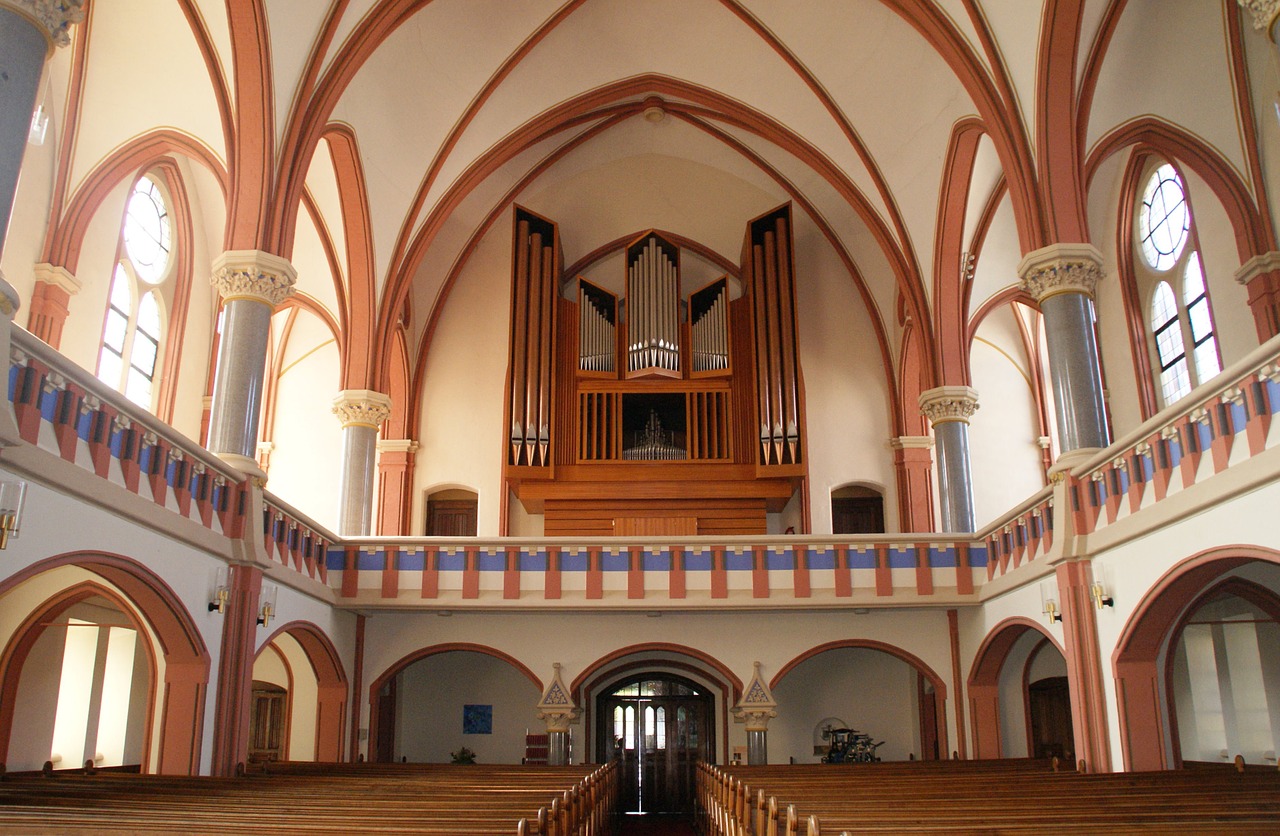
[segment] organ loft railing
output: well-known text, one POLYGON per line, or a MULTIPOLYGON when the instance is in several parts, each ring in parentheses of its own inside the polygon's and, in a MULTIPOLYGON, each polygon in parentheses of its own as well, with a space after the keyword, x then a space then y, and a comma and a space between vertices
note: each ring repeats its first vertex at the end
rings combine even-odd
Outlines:
POLYGON ((545 513, 545 534, 672 533, 766 533, 766 513, 779 510, 803 486, 803 399, 796 339, 789 205, 749 223, 740 269, 685 292, 681 246, 657 230, 640 234, 624 248, 622 276, 599 271, 590 279, 575 277, 561 290, 559 241, 555 224, 518 207, 514 227, 506 480, 529 513, 545 513))

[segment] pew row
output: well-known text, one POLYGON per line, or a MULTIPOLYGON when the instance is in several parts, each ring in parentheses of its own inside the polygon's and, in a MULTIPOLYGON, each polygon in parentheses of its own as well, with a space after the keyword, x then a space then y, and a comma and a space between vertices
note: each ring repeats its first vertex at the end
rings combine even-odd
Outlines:
POLYGON ((232 778, 154 776, 113 773, 6 776, 0 783, 0 831, 30 833, 94 832, 103 834, 149 832, 405 833, 492 836, 592 836, 607 832, 617 799, 617 770, 613 765, 564 767, 407 765, 290 765, 274 764, 265 771, 232 778))
POLYGON ((1280 772, 1270 771, 1182 771, 1094 774, 1051 770, 1044 761, 938 761, 901 764, 809 765, 722 768, 702 765, 697 779, 701 832, 715 836, 815 836, 851 833, 920 833, 981 832, 985 834, 1023 834, 1051 829, 1077 833, 1275 833, 1280 819, 1280 772))

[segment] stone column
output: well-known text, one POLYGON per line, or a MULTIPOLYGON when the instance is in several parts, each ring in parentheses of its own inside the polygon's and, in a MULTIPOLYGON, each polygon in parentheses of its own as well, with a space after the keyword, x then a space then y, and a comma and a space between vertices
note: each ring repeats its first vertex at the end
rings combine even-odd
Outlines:
POLYGON ((894 452, 894 464, 898 490, 899 530, 903 532, 933 532, 932 453, 933 439, 928 436, 904 436, 890 439, 890 445, 894 452))
POLYGON ((264 477, 256 461, 258 429, 264 382, 266 354, 271 318, 275 306, 292 294, 297 271, 284 259, 260 250, 226 251, 214 261, 212 281, 225 300, 209 427, 209 450, 241 471, 264 477))
POLYGON ((576 723, 580 715, 580 710, 571 699, 569 690, 563 681, 561 673, 561 665, 558 661, 553 666, 554 671, 552 679, 537 706, 538 718, 545 721, 548 734, 548 766, 562 766, 570 763, 569 740, 570 726, 576 723))
POLYGON ((1058 244, 1028 253, 1017 268, 1024 288, 1039 304, 1044 321, 1061 451, 1065 453, 1079 449, 1105 448, 1111 442, 1105 409, 1094 320, 1094 296, 1097 284, 1102 279, 1101 254, 1089 244, 1058 244))
POLYGON ((368 390, 344 390, 333 400, 332 412, 341 419, 343 431, 343 452, 339 499, 338 531, 341 536, 367 536, 371 530, 372 507, 378 427, 391 413, 391 399, 386 395, 368 390))
POLYGON ((6 236, 40 80, 46 59, 56 47, 69 44, 68 27, 84 19, 84 0, 0 0, 0 254, 6 236))
POLYGON ((922 392, 919 397, 919 408, 933 426, 936 445, 942 531, 950 533, 974 531, 974 505, 968 439, 968 420, 978 409, 977 392, 968 386, 944 386, 922 392))
POLYGON ((81 288, 81 282, 65 268, 46 263, 35 264, 34 273, 36 281, 33 290, 28 318, 28 329, 35 336, 56 349, 60 348, 61 335, 69 313, 69 301, 81 288))
POLYGON ((1265 342, 1280 333, 1280 252, 1273 251, 1260 256, 1254 257, 1241 266, 1235 275, 1238 282, 1247 288, 1249 305, 1253 314, 1259 342, 1265 342))
POLYGON ((768 764, 767 749, 767 732, 769 720, 777 716, 777 704, 761 674, 761 665, 757 660, 754 664, 753 676, 742 698, 732 711, 736 722, 744 723, 746 727, 748 765, 764 765, 768 764))

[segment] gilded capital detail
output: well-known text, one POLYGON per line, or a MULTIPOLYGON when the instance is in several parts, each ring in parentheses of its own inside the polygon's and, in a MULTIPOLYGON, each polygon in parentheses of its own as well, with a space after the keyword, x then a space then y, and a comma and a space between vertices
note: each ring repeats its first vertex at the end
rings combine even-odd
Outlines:
POLYGON ((1091 298, 1095 297, 1096 287, 1103 277, 1101 254, 1093 246, 1086 244, 1058 244, 1028 253, 1019 264, 1018 271, 1024 289, 1039 302, 1061 293, 1081 293, 1091 298))
POLYGON ((919 397, 919 406, 922 414, 934 425, 947 422, 958 421, 966 423, 979 408, 977 391, 968 386, 944 386, 922 392, 919 397))
POLYGON ((213 262, 211 282, 219 291, 224 300, 248 299, 264 302, 274 307, 293 293, 296 280, 296 271, 288 261, 278 256, 257 250, 226 251, 213 262))
POLYGON ((82 22, 85 17, 84 0, 0 0, 0 7, 9 8, 38 24, 45 32, 53 46, 67 46, 70 42, 68 30, 71 25, 82 22))
POLYGON ((369 390, 343 390, 333 401, 332 412, 339 417, 343 427, 354 426, 362 426, 376 428, 391 415, 391 399, 387 395, 369 390))
POLYGON ((1238 0, 1240 7, 1252 15, 1254 28, 1258 31, 1268 32, 1272 24, 1280 13, 1280 0, 1238 0))

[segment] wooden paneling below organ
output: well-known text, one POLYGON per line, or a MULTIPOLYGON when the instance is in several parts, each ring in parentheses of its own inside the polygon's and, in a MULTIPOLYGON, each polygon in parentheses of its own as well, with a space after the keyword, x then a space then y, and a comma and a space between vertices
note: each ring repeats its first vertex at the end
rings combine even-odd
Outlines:
POLYGON ((514 219, 511 332, 505 477, 513 493, 531 514, 543 513, 546 536, 675 536, 767 533, 767 513, 780 511, 794 495, 805 492, 803 393, 797 344, 789 204, 748 223, 740 271, 686 292, 682 282, 681 247, 660 232, 645 232, 624 248, 624 276, 594 283, 578 276, 562 285, 558 232, 554 223, 518 207, 514 219))

